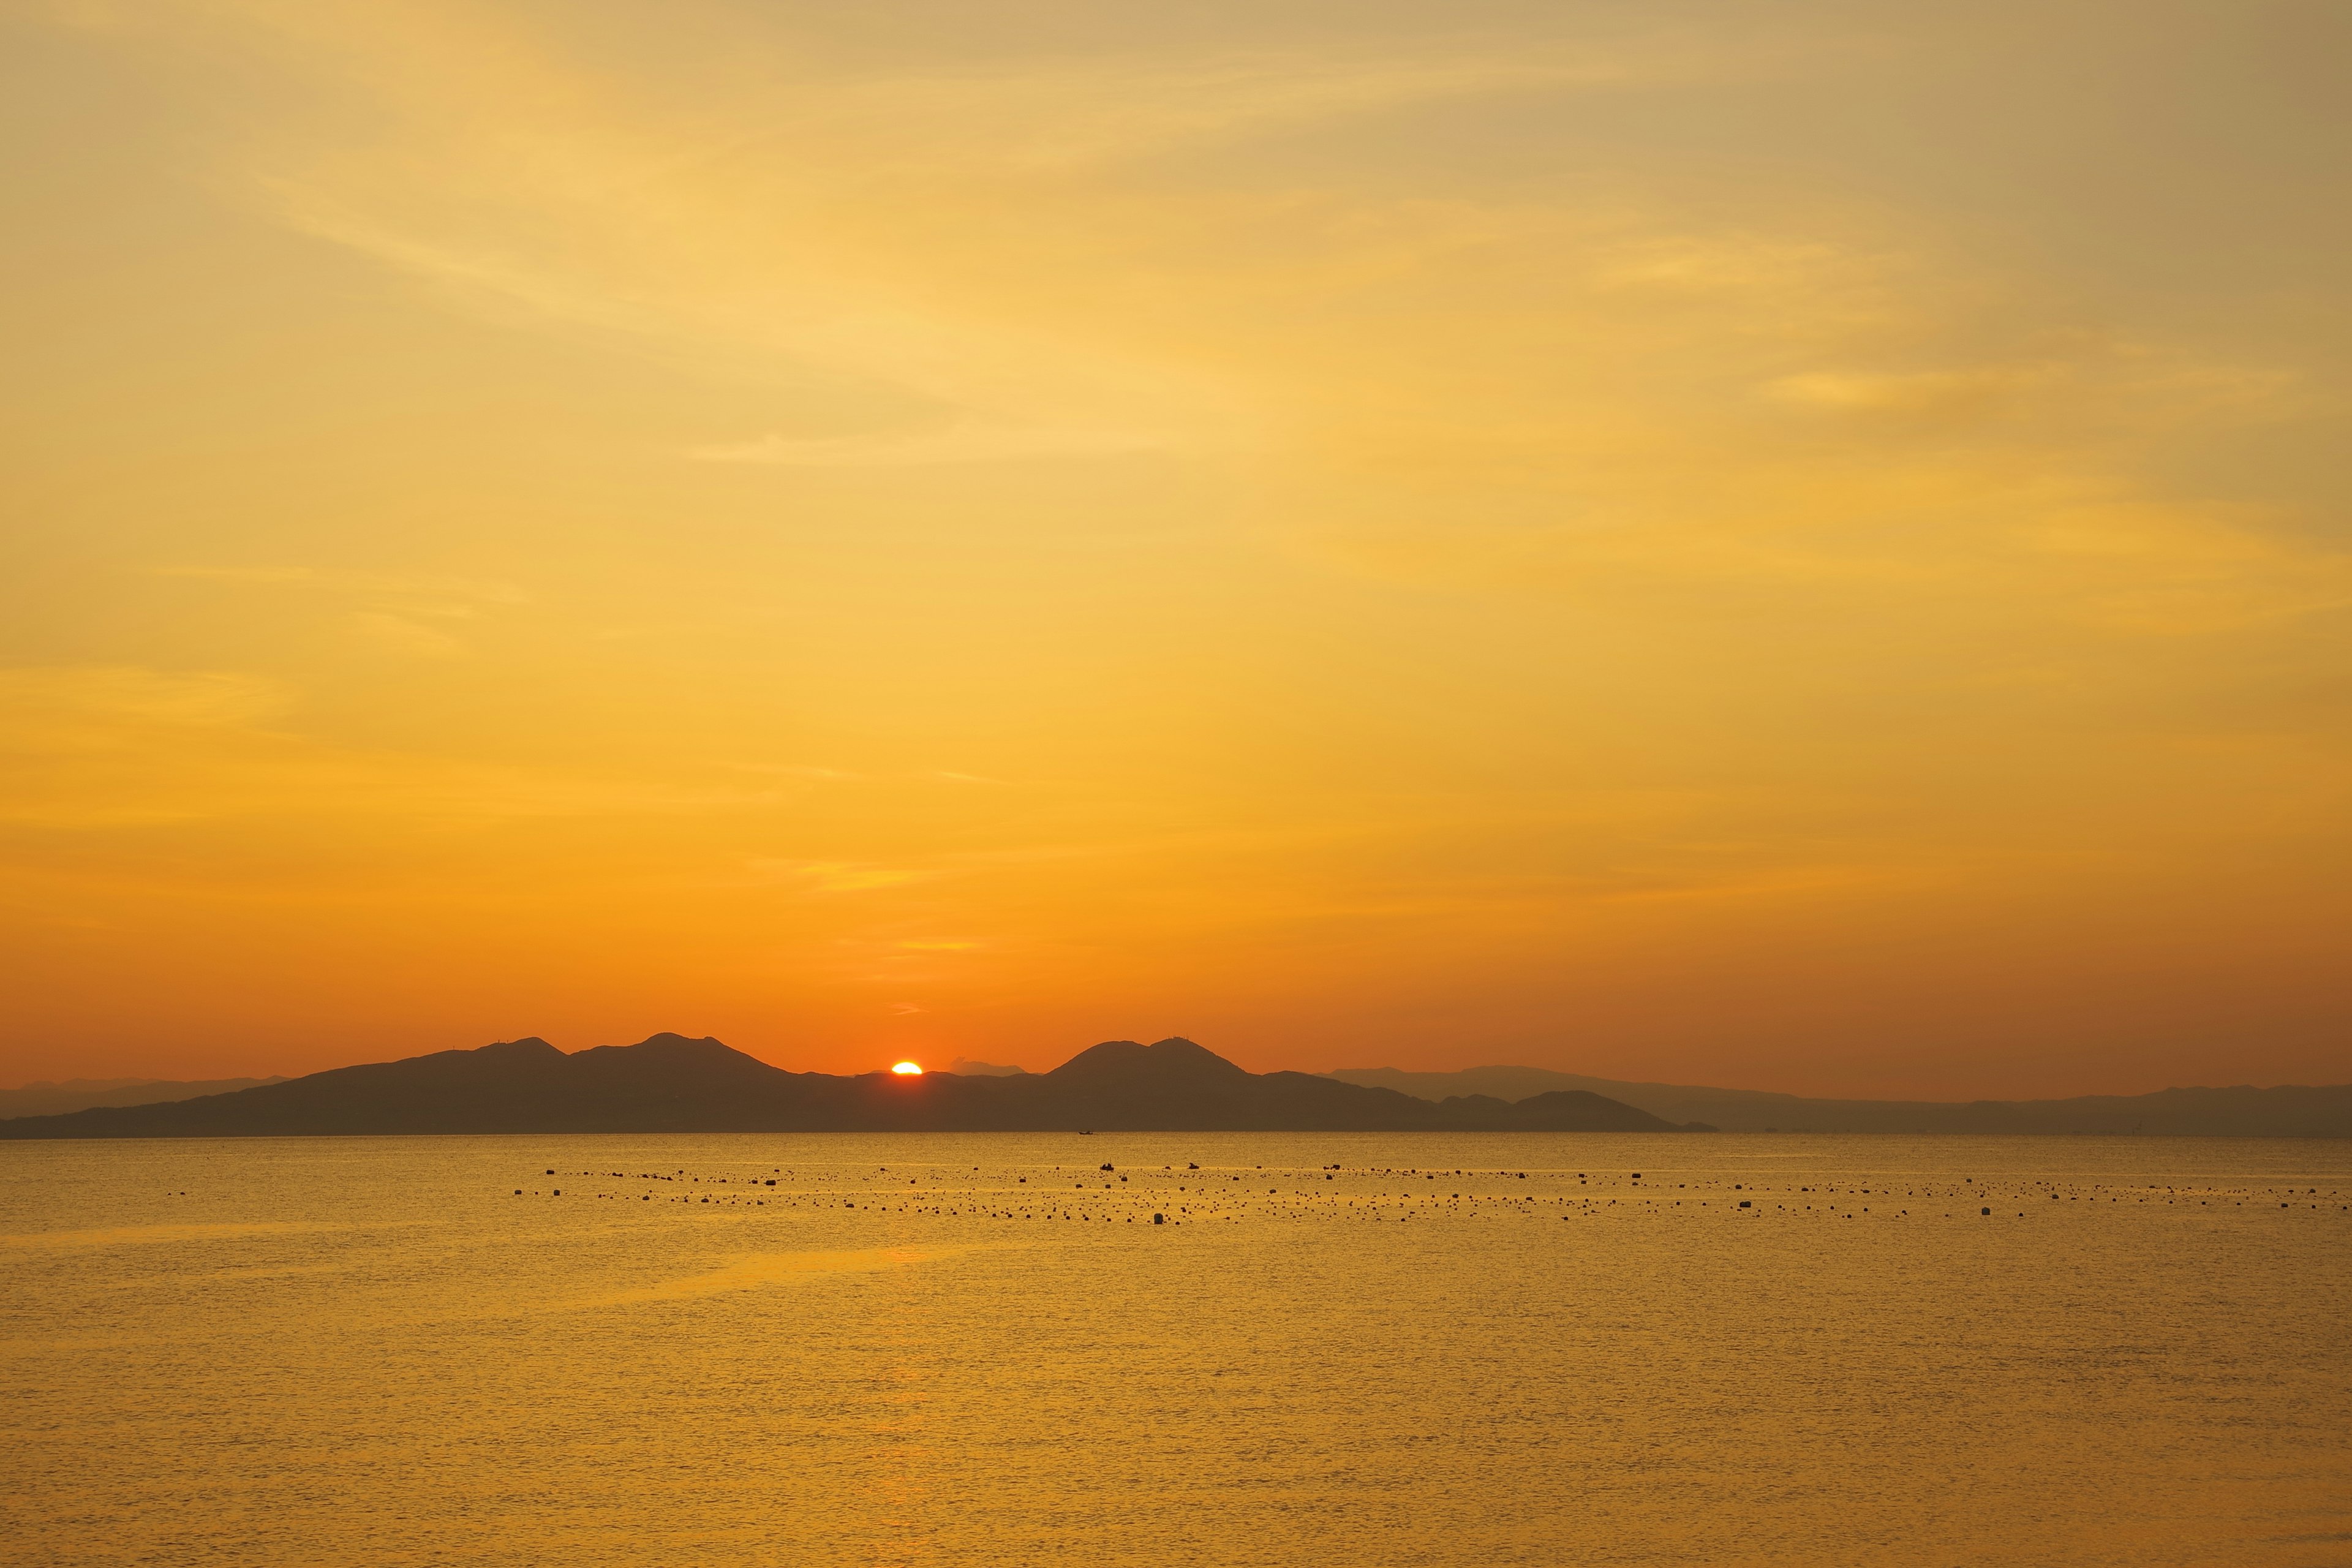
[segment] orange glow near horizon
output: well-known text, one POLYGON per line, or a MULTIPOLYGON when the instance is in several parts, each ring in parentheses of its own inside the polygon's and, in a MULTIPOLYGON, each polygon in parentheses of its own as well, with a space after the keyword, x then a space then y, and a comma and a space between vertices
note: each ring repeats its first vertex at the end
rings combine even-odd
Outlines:
POLYGON ((537 1034, 572 1050, 677 1030, 793 1068, 856 1073, 905 1056, 1048 1068, 1097 1040, 1183 1035, 1253 1069, 1522 1063, 1612 1078, 1874 1097, 2042 1095, 2352 1079, 2352 487, 2340 140, 2352 107, 2312 61, 2343 58, 2348 25, 2268 9, 1610 5, 930 7, 921 15, 701 0, 665 7, 152 3, 18 6, 7 18, 7 490, 0 504, 0 1079, 290 1074, 537 1034))

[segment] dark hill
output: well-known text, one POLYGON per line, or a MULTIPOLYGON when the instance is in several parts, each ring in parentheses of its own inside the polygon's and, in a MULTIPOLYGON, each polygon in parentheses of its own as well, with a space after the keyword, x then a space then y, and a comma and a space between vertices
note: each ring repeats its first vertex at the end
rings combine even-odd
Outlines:
POLYGON ((1685 1131, 1634 1108, 1587 1092, 1548 1093, 1514 1104, 1479 1095, 1435 1103, 1396 1091, 1290 1071, 1255 1075, 1185 1039, 1098 1044, 1048 1074, 995 1077, 797 1074, 776 1068, 712 1040, 662 1034, 633 1046, 597 1047, 568 1055, 538 1037, 339 1069, 234 1092, 176 1101, 0 1121, 0 1139, 533 1132, 985 1131, 1685 1131))

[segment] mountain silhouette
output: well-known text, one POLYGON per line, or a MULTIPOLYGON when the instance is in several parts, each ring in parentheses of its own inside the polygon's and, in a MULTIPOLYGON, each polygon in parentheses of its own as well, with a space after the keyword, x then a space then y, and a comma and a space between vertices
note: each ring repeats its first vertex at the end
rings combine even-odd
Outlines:
POLYGON ((1514 1103, 1481 1094, 1431 1100, 1299 1072, 1251 1073, 1186 1039, 1097 1044, 1048 1073, 994 1076, 791 1073, 709 1039, 661 1033, 633 1046, 596 1047, 569 1054, 537 1037, 331 1070, 232 1092, 159 1104, 108 1108, 0 1121, 0 1139, 520 1132, 686 1132, 947 1131, 1696 1131, 1586 1090, 1551 1091, 1514 1103))

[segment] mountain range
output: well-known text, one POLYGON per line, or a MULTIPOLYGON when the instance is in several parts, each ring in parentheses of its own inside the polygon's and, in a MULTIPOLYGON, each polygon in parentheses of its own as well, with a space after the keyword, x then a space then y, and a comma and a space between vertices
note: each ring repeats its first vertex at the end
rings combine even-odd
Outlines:
POLYGON ((1444 1073, 1402 1071, 1394 1068, 1338 1069, 1326 1076, 1361 1086, 1391 1089, 1434 1101, 1475 1094, 1510 1100, 1549 1092, 1580 1090, 1600 1095, 1674 1121, 1701 1121, 1727 1131, 2036 1133, 2099 1133, 2195 1136, 2352 1137, 2352 1085, 2168 1089, 2137 1096, 2091 1096, 2045 1100, 1904 1101, 1817 1099, 1771 1092, 1612 1080, 1525 1067, 1493 1066, 1444 1073))
POLYGON ((1571 1131, 2056 1133, 2352 1137, 2352 1086, 2178 1088, 2144 1095, 1955 1102, 1831 1100, 1761 1091, 1607 1079, 1529 1067, 1493 1066, 1441 1073, 1369 1068, 1252 1074, 1187 1040, 1107 1042, 1044 1074, 959 1058, 950 1070, 919 1076, 792 1074, 708 1039, 661 1034, 636 1045, 566 1053, 536 1037, 283 1079, 79 1080, 0 1091, 0 1139, 354 1133, 958 1130, 1571 1131))
POLYGON ((327 1071, 224 1094, 0 1121, 0 1139, 513 1132, 683 1132, 948 1131, 1690 1131, 1635 1108, 1582 1089, 1547 1090, 1512 1102, 1478 1094, 1432 1100, 1296 1071, 1253 1074, 1186 1039, 1096 1045, 1049 1073, 999 1076, 789 1073, 713 1040, 661 1034, 633 1046, 596 1047, 569 1054, 537 1037, 327 1071))

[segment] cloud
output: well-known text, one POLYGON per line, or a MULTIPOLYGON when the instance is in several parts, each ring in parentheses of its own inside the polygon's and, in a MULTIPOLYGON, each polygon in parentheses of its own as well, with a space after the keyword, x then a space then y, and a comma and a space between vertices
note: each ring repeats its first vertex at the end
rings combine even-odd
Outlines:
POLYGON ((900 886, 932 879, 938 873, 924 869, 840 861, 807 861, 754 858, 745 862, 746 868, 766 878, 793 879, 818 892, 857 892, 900 886))
POLYGON ((317 581, 320 575, 310 568, 299 566, 226 566, 167 565, 152 568, 153 574, 159 576, 227 583, 276 584, 317 581))
MULTIPOLYGON (((391 134, 307 133, 271 145, 256 185, 284 221, 510 319, 584 330, 733 378, 826 389, 804 411, 857 426, 847 434, 795 427, 685 448, 694 461, 815 471, 919 470, 1149 456, 1243 456, 1274 478, 1257 512, 1339 544, 1325 559, 1499 593, 1677 592, 1703 617, 1723 592, 1808 591, 1808 619, 1877 616, 1887 595, 2019 602, 2082 626, 2228 625, 2335 604, 2332 565, 2232 560, 2211 539, 2268 527, 2245 511, 2150 533, 2147 552, 2053 555, 2036 531, 2082 498, 2147 506, 2146 430, 2279 416, 2293 378, 2245 357, 2201 369, 2187 353, 2112 342, 2065 306, 1956 249, 1937 229, 1798 182, 1761 201, 1594 165, 1559 189, 1469 181, 1440 194, 1382 180, 1255 179, 1233 148, 1307 127, 1365 129, 1392 111, 1773 73, 1855 40, 1819 26, 1781 47, 1666 32, 1606 40, 1358 39, 1347 52, 1213 49, 875 69, 781 66, 756 93, 726 78, 687 116, 566 57, 527 26, 464 8, 408 16, 271 20, 305 69, 343 77, 391 134)), ((382 602, 366 635, 415 655, 447 657, 457 638, 412 605, 382 602)))
POLYGON ((1973 421, 1996 412, 2027 388, 2053 377, 2054 366, 2000 366, 1970 370, 1885 374, 1816 372, 1783 377, 1770 384, 1768 391, 1783 401, 1843 413, 1891 416, 1945 424, 1973 421))
POLYGON ((299 692, 281 681, 235 672, 173 672, 132 666, 0 668, 0 750, 13 763, 0 770, 0 820, 73 829, 233 818, 317 818, 448 822, 701 815, 773 806, 778 792, 674 784, 656 778, 613 778, 339 745, 308 738, 296 724, 299 692))
MULTIPOLYGON (((416 190, 412 168, 379 169, 365 160, 266 182, 268 205, 287 225, 427 281, 476 310, 546 327, 581 329, 729 380, 835 386, 842 396, 955 418, 947 433, 899 442, 754 442, 698 454, 718 459, 830 465, 971 460, 1037 451, 1140 449, 1224 426, 1218 391, 1191 368, 1123 353, 1112 342, 1060 330, 1050 321, 924 289, 893 258, 899 237, 872 233, 873 214, 812 212, 787 244, 747 226, 736 207, 771 208, 799 177, 793 170, 719 192, 655 181, 623 207, 583 193, 543 163, 509 168, 468 147, 450 149, 450 181, 488 186, 454 216, 435 189, 416 190)), ((610 127, 535 134, 555 162, 643 156, 606 146, 610 127)))
POLYGON ((1171 436, 1103 428, 1025 426, 963 422, 938 430, 917 433, 793 438, 773 434, 751 442, 695 448, 690 455, 700 460, 806 468, 880 468, 1013 461, 1045 458, 1126 456, 1170 449, 1181 443, 1171 436))
POLYGON ((264 585, 306 584, 331 594, 402 600, 449 606, 444 613, 470 614, 455 606, 525 605, 533 601, 530 593, 514 584, 487 580, 431 574, 385 573, 281 564, 237 565, 166 564, 149 569, 156 576, 199 581, 264 585))
POLYGON ((280 714, 290 706, 291 693, 279 682, 254 676, 217 671, 173 672, 132 666, 52 666, 0 669, 0 737, 15 746, 114 745, 127 730, 197 730, 247 726, 280 714))
MULTIPOLYGON (((705 459, 828 468, 942 465, 1222 446, 1252 429, 1258 409, 1202 357, 1053 309, 1077 250, 1105 280, 1129 273, 1133 225, 1188 222, 1180 207, 1139 208, 1118 187, 1137 165, 1421 106, 1771 72, 1793 46, 1747 39, 1737 48, 1675 28, 1611 37, 1365 37, 1349 47, 1111 47, 1076 58, 1013 54, 988 67, 787 65, 752 89, 713 68, 688 114, 662 113, 624 73, 600 72, 564 50, 563 32, 464 5, 388 13, 249 5, 162 10, 160 16, 246 38, 258 54, 360 110, 273 126, 258 118, 245 176, 257 202, 290 227, 429 283, 470 310, 633 342, 668 361, 795 384, 838 377, 845 396, 898 398, 911 414, 952 416, 946 428, 911 436, 772 437, 702 447, 705 459), (1105 222, 1070 226, 1089 207, 1105 222)), ((709 26, 741 29, 746 52, 784 61, 760 14, 707 13, 709 26)), ((1129 305, 1156 314, 1153 279, 1129 305)))
POLYGON ((744 763, 738 762, 726 764, 737 771, 797 778, 819 782, 856 782, 863 776, 856 773, 835 768, 805 764, 744 763))
POLYGON ((351 621, 363 638, 373 646, 402 654, 437 658, 461 656, 467 651, 466 644, 448 633, 411 617, 381 611, 356 613, 351 621))
POLYGON ((896 72, 807 83, 760 132, 724 149, 730 156, 760 142, 858 144, 886 168, 907 162, 923 169, 1030 174, 1094 169, 1267 133, 1463 97, 1602 87, 1721 74, 1725 60, 1654 38, 1605 48, 1560 47, 1512 53, 1444 47, 1427 55, 1361 53, 1353 58, 1270 51, 1192 59, 1110 56, 948 72, 896 72))
POLYGON ((222 565, 172 564, 151 568, 156 576, 216 584, 308 589, 332 597, 371 601, 371 608, 350 612, 345 622, 358 640, 377 650, 417 658, 446 658, 465 656, 469 647, 445 624, 476 620, 486 608, 509 607, 530 603, 530 595, 514 584, 443 575, 392 574, 292 565, 222 565))

